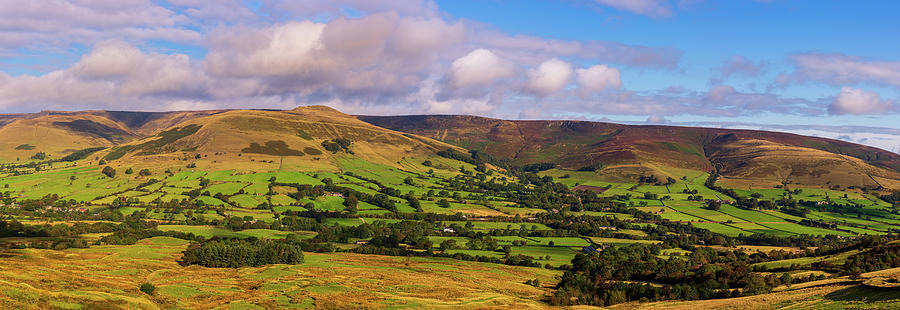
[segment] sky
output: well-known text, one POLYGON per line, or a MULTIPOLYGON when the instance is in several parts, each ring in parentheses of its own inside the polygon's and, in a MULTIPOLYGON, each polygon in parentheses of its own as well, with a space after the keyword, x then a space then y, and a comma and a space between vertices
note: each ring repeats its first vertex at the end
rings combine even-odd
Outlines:
POLYGON ((321 103, 351 114, 387 115, 404 114, 467 114, 510 119, 574 119, 639 124, 660 124, 774 130, 846 140, 900 152, 900 1, 685 0, 287 0, 36 0, 28 1, 0 1, 0 113, 90 109, 156 111, 226 108, 289 108, 321 103))

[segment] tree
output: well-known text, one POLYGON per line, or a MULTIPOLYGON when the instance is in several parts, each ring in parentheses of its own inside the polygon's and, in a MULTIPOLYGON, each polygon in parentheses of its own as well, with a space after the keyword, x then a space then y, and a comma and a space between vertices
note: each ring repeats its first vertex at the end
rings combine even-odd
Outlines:
POLYGON ((110 178, 114 178, 116 174, 116 170, 113 168, 109 166, 105 166, 102 170, 101 172, 105 175, 110 178))
POLYGON ((343 205, 347 207, 348 212, 351 214, 356 214, 358 209, 358 200, 355 195, 351 194, 350 195, 349 194, 345 200, 344 199, 343 205))
POLYGON ((446 199, 442 199, 437 202, 437 204, 438 206, 444 208, 450 208, 451 206, 448 200, 446 199))
POLYGON ((129 167, 129 169, 128 167, 125 171, 125 174, 131 174, 133 173, 133 169, 129 167))
POLYGON ((706 207, 707 209, 716 211, 720 209, 721 207, 721 203, 718 201, 712 201, 712 200, 708 202, 706 207))
POLYGON ((746 285, 741 293, 746 296, 767 293, 771 290, 766 284, 765 279, 761 276, 754 274, 752 274, 747 277, 746 281, 746 285))
POLYGON ((458 248, 456 240, 452 239, 448 239, 441 242, 440 247, 439 247, 441 251, 444 251, 458 248))
POLYGON ((149 169, 141 169, 138 174, 141 176, 147 176, 151 175, 151 173, 149 169))
POLYGON ((139 288, 140 291, 152 296, 155 294, 156 287, 151 283, 147 282, 144 282, 146 283, 141 284, 139 288))

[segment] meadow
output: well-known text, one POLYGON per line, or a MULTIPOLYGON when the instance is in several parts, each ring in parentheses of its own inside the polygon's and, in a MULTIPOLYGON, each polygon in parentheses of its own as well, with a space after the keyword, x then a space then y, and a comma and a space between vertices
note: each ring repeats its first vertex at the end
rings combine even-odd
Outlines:
MULTIPOLYGON (((596 172, 549 169, 534 176, 441 156, 404 157, 392 165, 337 152, 325 160, 336 169, 315 171, 295 169, 247 170, 245 161, 231 169, 182 168, 155 169, 148 175, 120 172, 109 178, 90 160, 17 175, 6 171, 0 178, 1 212, 13 219, 36 225, 101 220, 112 223, 143 222, 162 233, 192 234, 192 241, 165 237, 139 238, 133 246, 102 241, 114 232, 93 233, 62 237, 83 240, 86 248, 60 246, 57 237, 0 238, 9 249, 33 241, 29 248, 1 250, 7 264, 0 267, 0 281, 8 289, 0 293, 1 307, 93 308, 111 304, 119 308, 153 309, 158 308, 416 308, 427 307, 542 308, 577 254, 631 248, 654 249, 658 259, 691 261, 699 248, 764 254, 785 249, 802 257, 762 260, 754 268, 795 268, 781 273, 822 273, 834 278, 843 276, 821 270, 821 262, 842 265, 864 249, 819 256, 806 253, 812 248, 793 246, 766 246, 743 244, 752 235, 784 243, 785 238, 812 239, 824 244, 835 238, 850 240, 871 235, 891 236, 900 220, 895 207, 864 191, 807 188, 734 190, 737 195, 774 203, 772 208, 746 208, 720 189, 707 186, 708 173, 676 168, 656 167, 672 175, 672 183, 610 182, 596 172), (177 264, 189 243, 207 239, 293 240, 306 246, 303 264, 221 269, 177 264), (807 200, 804 215, 776 202, 807 200), (596 193, 571 192, 578 184, 603 188, 596 193), (154 296, 137 290, 145 281, 158 287, 154 296), (711 201, 722 201, 716 208, 709 207, 711 201), (441 247, 450 239, 456 246, 441 247)), ((691 303, 622 304, 626 306, 675 307, 691 303)), ((253 154, 252 161, 275 165, 275 157, 253 154)), ((251 155, 234 157, 248 161, 251 155)), ((841 302, 826 305, 855 305, 841 302)))

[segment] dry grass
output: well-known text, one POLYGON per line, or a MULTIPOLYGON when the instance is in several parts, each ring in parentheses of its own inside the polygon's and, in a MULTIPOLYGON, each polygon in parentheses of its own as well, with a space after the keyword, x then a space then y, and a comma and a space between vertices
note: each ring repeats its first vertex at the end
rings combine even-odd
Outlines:
POLYGON ((175 262, 187 243, 179 239, 165 238, 145 239, 133 246, 103 246, 77 250, 25 250, 8 253, 0 270, 0 309, 16 308, 33 309, 80 305, 86 308, 140 309, 181 308, 209 309, 244 303, 270 309, 300 306, 323 308, 351 308, 420 307, 439 308, 499 308, 534 309, 547 307, 539 301, 549 292, 549 287, 537 288, 523 284, 524 280, 538 278, 543 283, 553 283, 558 273, 537 268, 528 268, 430 258, 410 258, 347 254, 324 254, 306 253, 306 263, 297 266, 277 265, 257 268, 215 269, 196 266, 182 267, 175 262), (137 290, 142 282, 152 282, 157 288, 156 296, 149 296, 137 290))
POLYGON ((847 285, 836 285, 832 286, 817 287, 780 293, 776 293, 745 297, 724 299, 695 301, 666 301, 641 304, 635 303, 628 303, 614 306, 613 309, 670 309, 674 310, 683 309, 687 310, 708 309, 780 309, 789 306, 796 309, 813 308, 823 306, 821 298, 826 295, 842 289, 851 287, 847 285))

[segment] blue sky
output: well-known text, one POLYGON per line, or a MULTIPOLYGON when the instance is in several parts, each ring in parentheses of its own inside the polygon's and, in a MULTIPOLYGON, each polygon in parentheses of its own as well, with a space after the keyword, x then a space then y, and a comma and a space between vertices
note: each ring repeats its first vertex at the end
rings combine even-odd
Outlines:
MULTIPOLYGON (((609 40, 628 44, 673 47, 685 52, 677 70, 666 71, 623 68, 623 82, 632 90, 651 91, 671 86, 681 86, 699 91, 706 89, 717 76, 716 70, 731 57, 740 56, 766 67, 758 76, 735 76, 723 81, 741 91, 766 91, 778 74, 792 70, 788 55, 799 53, 839 53, 867 58, 897 61, 900 54, 900 40, 889 38, 900 38, 900 1, 868 1, 863 5, 849 1, 703 1, 681 4, 669 3, 672 13, 666 16, 647 16, 587 1, 504 1, 450 0, 437 2, 443 10, 455 16, 487 23, 508 33, 576 40, 609 40)), ((808 83, 768 91, 785 96, 805 98, 811 100, 834 96, 839 86, 808 83)), ((890 117, 824 117, 827 121, 863 125, 878 125, 900 128, 900 120, 894 115, 890 117)), ((900 94, 896 86, 864 85, 887 98, 897 98, 900 94)), ((746 121, 781 123, 785 121, 782 115, 774 114, 762 117, 758 115, 747 117, 746 121)), ((711 120, 706 118, 687 116, 680 119, 711 120)), ((788 118, 792 121, 803 121, 807 119, 788 118)))
POLYGON ((900 39, 900 3, 893 1, 858 1, 548 0, 513 1, 497 0, 344 0, 322 1, 260 0, 256 1, 142 0, 99 2, 59 0, 0 4, 0 113, 33 112, 48 109, 178 110, 220 108, 288 108, 299 105, 324 104, 355 114, 470 114, 513 119, 580 119, 634 123, 654 123, 768 129, 839 138, 900 152, 900 39))

